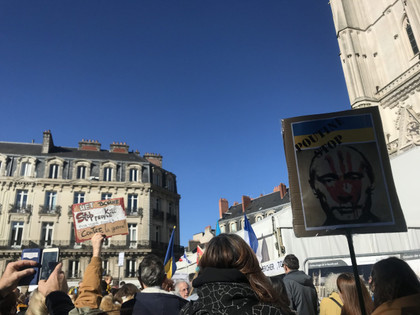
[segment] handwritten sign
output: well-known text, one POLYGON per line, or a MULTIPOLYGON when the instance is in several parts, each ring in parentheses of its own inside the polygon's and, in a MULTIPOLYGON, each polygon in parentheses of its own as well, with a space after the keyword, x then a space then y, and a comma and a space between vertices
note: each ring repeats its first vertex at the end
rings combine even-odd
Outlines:
POLYGON ((108 236, 124 234, 128 234, 128 228, 127 224, 123 198, 116 198, 112 199, 77 204, 73 204, 72 209, 75 231, 76 241, 79 242, 90 240, 95 233, 102 233, 108 236))
POLYGON ((288 167, 290 192, 293 215, 293 223, 295 234, 299 237, 320 235, 343 234, 350 229, 355 233, 401 232, 406 230, 406 225, 395 189, 378 109, 374 107, 326 114, 290 118, 283 120, 283 136, 288 167))

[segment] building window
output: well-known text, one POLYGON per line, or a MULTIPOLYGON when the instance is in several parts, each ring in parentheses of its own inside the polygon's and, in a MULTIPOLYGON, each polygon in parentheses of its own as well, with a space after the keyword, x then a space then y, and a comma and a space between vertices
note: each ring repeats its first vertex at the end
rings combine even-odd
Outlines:
POLYGON ((255 219, 255 222, 261 221, 263 218, 263 216, 261 215, 257 215, 255 219))
POLYGON ((19 190, 17 191, 16 200, 16 209, 19 210, 25 210, 27 207, 27 197, 28 191, 26 190, 19 190))
POLYGON ((132 182, 136 182, 138 181, 139 171, 140 170, 136 169, 132 168, 131 170, 130 168, 129 177, 129 181, 132 182))
POLYGON ((231 224, 230 222, 230 232, 236 232, 237 230, 237 226, 236 222, 232 222, 231 224))
POLYGON ((105 167, 104 169, 104 173, 103 180, 106 181, 112 181, 113 169, 110 167, 105 167))
POLYGON ((419 53, 419 49, 410 24, 407 19, 407 22, 406 27, 405 27, 410 44, 414 55, 418 54, 419 53))
POLYGON ((74 194, 74 198, 73 203, 76 204, 85 202, 85 193, 83 192, 75 192, 74 194))
POLYGON ((168 206, 168 210, 169 214, 175 214, 174 211, 174 207, 172 202, 169 202, 168 206))
POLYGON ((155 201, 155 208, 156 210, 160 210, 161 208, 161 200, 160 198, 156 198, 155 201))
POLYGON ((50 247, 52 246, 53 236, 53 223, 45 222, 43 224, 42 222, 41 238, 40 243, 41 247, 50 247))
POLYGON ((78 166, 77 169, 77 179, 85 179, 86 177, 86 173, 87 167, 85 166, 78 166))
POLYGON ((225 225, 221 225, 220 227, 220 231, 221 233, 225 233, 226 228, 225 225))
POLYGON ((18 248, 20 248, 22 244, 22 239, 24 222, 14 221, 12 222, 11 239, 11 247, 18 248))
POLYGON ((154 168, 153 175, 153 183, 156 185, 161 186, 161 176, 160 172, 155 169, 154 168))
POLYGON ((174 191, 174 182, 172 178, 170 177, 168 177, 166 181, 166 188, 171 191, 174 191))
POLYGON ((74 223, 71 223, 70 240, 70 246, 72 246, 74 248, 81 248, 81 244, 80 244, 76 242, 75 234, 74 223))
POLYGON ((127 259, 126 262, 126 269, 125 276, 128 277, 132 278, 136 277, 137 268, 136 265, 136 260, 132 259, 127 259))
POLYGON ((127 209, 129 212, 137 212, 137 208, 138 196, 137 194, 128 194, 128 198, 127 209))
POLYGON ((133 224, 129 223, 128 226, 128 233, 127 238, 128 236, 129 247, 132 248, 136 248, 137 246, 137 224, 133 224))
POLYGON ((49 178, 56 179, 58 178, 59 166, 58 164, 51 164, 49 168, 49 178))
POLYGON ((159 226, 156 226, 155 231, 155 240, 156 242, 160 242, 160 230, 159 226))
POLYGON ((101 200, 107 200, 112 198, 112 193, 102 193, 101 196, 101 200))
POLYGON ((47 191, 45 197, 45 202, 44 206, 46 211, 51 211, 56 209, 56 206, 57 192, 53 191, 47 191))
POLYGON ((69 261, 68 278, 79 278, 79 261, 75 260, 71 260, 69 261))
POLYGON ((31 169, 32 165, 28 162, 23 162, 21 165, 21 170, 20 175, 23 176, 30 176, 31 174, 31 169))
POLYGON ((109 272, 109 264, 108 260, 102 260, 102 266, 103 272, 104 274, 108 274, 109 272))

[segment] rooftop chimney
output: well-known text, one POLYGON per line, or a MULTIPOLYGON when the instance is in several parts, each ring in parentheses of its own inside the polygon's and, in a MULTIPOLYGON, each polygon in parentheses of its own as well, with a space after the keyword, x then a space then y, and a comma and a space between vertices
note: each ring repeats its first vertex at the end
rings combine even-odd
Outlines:
POLYGON ((162 167, 162 156, 159 154, 151 153, 147 153, 142 156, 146 159, 151 163, 159 167, 162 167))
POLYGON ((47 154, 45 153, 50 153, 51 150, 54 146, 51 131, 49 130, 47 130, 43 132, 43 138, 42 149, 42 153, 47 154))
POLYGON ((100 151, 101 149, 101 144, 97 141, 99 140, 87 140, 81 139, 83 140, 78 143, 79 145, 78 150, 87 151, 100 151))
POLYGON ((243 213, 245 213, 247 208, 250 204, 251 202, 251 198, 248 196, 244 196, 243 194, 242 199, 242 209, 243 213))
POLYGON ((128 154, 128 152, 129 146, 124 142, 125 143, 120 142, 120 143, 113 142, 110 146, 110 152, 113 153, 119 153, 128 154))
POLYGON ((229 207, 228 200, 223 198, 222 197, 219 201, 219 214, 221 220, 226 212, 228 212, 229 207))
POLYGON ((280 192, 280 195, 282 199, 283 199, 287 191, 286 185, 282 183, 279 184, 281 185, 274 187, 273 192, 278 192, 276 191, 280 192))

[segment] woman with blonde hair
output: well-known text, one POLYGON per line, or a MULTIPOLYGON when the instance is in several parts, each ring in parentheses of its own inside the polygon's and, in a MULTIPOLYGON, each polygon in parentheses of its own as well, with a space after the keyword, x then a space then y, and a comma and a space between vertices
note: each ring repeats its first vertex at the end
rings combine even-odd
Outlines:
MULTIPOLYGON (((341 315, 360 315, 362 314, 357 291, 355 279, 353 274, 349 273, 343 273, 338 276, 337 281, 337 286, 341 299, 343 302, 343 306, 341 310, 341 315)), ((365 285, 363 285, 363 281, 361 278, 361 289, 365 307, 365 315, 370 315, 373 310, 373 302, 371 297, 365 285)))
POLYGON ((267 314, 274 315, 286 314, 290 312, 289 307, 280 300, 269 279, 263 273, 256 257, 253 251, 249 246, 240 236, 232 234, 220 234, 212 239, 208 244, 202 257, 199 262, 199 273, 197 277, 193 282, 193 286, 198 294, 198 300, 189 302, 181 311, 180 314, 239 314, 244 315, 259 314, 263 315, 267 314))

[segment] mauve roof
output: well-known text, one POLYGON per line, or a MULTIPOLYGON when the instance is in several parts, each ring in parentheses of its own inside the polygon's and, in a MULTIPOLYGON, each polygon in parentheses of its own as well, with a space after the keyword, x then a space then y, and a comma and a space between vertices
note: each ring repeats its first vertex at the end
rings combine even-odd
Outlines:
POLYGON ((42 149, 42 144, 23 143, 5 142, 0 142, 0 153, 8 155, 18 155, 41 156, 50 157, 54 156, 64 158, 80 159, 99 160, 113 160, 129 162, 148 162, 146 159, 132 152, 127 154, 121 153, 113 153, 106 150, 94 151, 90 151, 78 150, 77 148, 73 148, 54 146, 49 154, 41 153, 42 149))
MULTIPOLYGON (((249 214, 263 210, 278 206, 284 204, 290 203, 289 192, 288 188, 285 195, 282 199, 279 191, 273 192, 269 194, 253 199, 245 210, 247 214, 249 214)), ((230 207, 228 212, 232 214, 224 214, 223 219, 232 218, 239 216, 243 214, 242 209, 242 204, 238 204, 230 207)))

